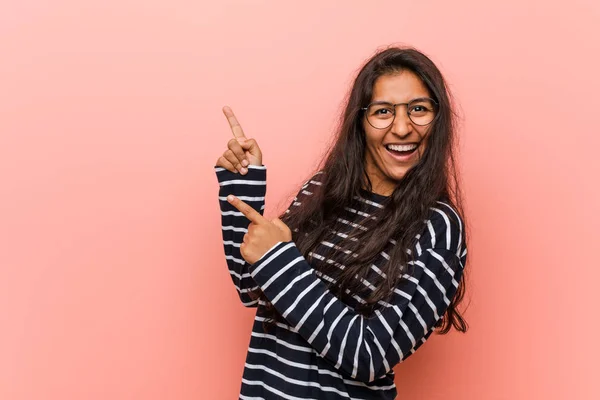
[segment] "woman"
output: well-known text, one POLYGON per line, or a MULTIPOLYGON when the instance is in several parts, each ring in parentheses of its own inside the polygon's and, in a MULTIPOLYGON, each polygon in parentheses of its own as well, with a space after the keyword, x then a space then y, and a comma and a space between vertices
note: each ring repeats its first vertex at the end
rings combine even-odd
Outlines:
POLYGON ((390 48, 376 54, 361 68, 350 92, 335 142, 318 171, 302 188, 282 218, 269 221, 262 216, 266 186, 266 171, 257 141, 246 137, 230 108, 223 108, 235 136, 217 162, 225 253, 229 270, 243 304, 257 309, 241 387, 240 399, 394 399, 397 393, 392 368, 415 352, 435 330, 446 334, 452 327, 466 333, 467 325, 456 308, 464 294, 463 273, 467 257, 465 228, 454 161, 454 116, 444 78, 430 59, 412 48, 390 48))

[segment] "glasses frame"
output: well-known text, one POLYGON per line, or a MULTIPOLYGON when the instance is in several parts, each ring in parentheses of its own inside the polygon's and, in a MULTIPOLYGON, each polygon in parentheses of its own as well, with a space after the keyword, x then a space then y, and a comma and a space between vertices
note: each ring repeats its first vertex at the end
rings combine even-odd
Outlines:
POLYGON ((396 109, 397 106, 406 105, 406 112, 409 119, 412 123, 418 126, 428 126, 436 119, 438 114, 439 104, 436 100, 428 97, 422 97, 414 99, 407 103, 398 103, 394 104, 385 102, 375 102, 371 103, 365 107, 363 107, 359 110, 365 111, 365 117, 367 121, 373 128, 378 129, 386 129, 390 127, 394 122, 397 114, 396 109), (425 100, 430 100, 435 106, 435 114, 432 120, 426 124, 423 125, 415 123, 412 119, 409 109, 409 105, 415 102, 422 101, 425 100), (376 104, 387 104, 391 105, 394 111, 393 116, 390 123, 385 127, 375 127, 369 120, 368 116, 366 112, 368 108, 376 104))

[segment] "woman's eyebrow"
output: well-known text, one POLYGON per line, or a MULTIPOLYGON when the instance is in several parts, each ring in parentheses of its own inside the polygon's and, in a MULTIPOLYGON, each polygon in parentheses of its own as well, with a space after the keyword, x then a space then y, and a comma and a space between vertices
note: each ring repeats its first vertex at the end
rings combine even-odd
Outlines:
MULTIPOLYGON (((389 101, 379 100, 375 100, 370 103, 371 104, 387 104, 392 105, 395 104, 389 101)), ((407 101, 406 103, 409 103, 413 101, 427 99, 430 97, 426 96, 417 96, 419 97, 415 97, 407 101)), ((395 103, 398 104, 406 104, 404 103, 395 103)))
POLYGON ((394 104, 388 101, 380 100, 374 100, 376 101, 372 101, 371 104, 390 104, 388 105, 394 104))

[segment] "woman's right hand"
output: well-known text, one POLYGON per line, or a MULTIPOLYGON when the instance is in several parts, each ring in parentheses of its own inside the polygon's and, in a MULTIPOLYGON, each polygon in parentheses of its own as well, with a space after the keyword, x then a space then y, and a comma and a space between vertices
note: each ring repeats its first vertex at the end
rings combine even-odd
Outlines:
POLYGON ((217 161, 216 165, 232 172, 238 172, 244 176, 248 171, 247 169, 248 165, 262 165, 262 154, 257 142, 253 139, 247 139, 231 108, 227 107, 223 107, 223 112, 226 116, 233 134, 234 138, 229 141, 227 145, 228 149, 223 154, 217 161))

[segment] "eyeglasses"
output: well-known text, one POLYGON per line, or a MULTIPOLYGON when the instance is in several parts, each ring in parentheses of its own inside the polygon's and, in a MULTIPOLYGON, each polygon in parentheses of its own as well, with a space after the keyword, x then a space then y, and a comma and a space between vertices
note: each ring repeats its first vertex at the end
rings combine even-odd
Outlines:
POLYGON ((416 125, 421 126, 425 126, 431 123, 434 119, 437 113, 438 103, 434 100, 430 98, 420 98, 412 100, 408 103, 401 103, 393 104, 385 102, 378 102, 372 103, 365 107, 361 108, 365 113, 367 120, 371 126, 377 129, 385 129, 392 125, 395 119, 397 106, 403 105, 407 106, 407 114, 410 120, 416 125))

